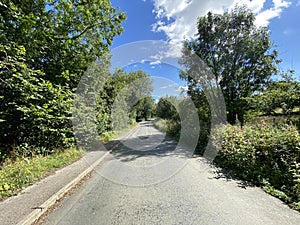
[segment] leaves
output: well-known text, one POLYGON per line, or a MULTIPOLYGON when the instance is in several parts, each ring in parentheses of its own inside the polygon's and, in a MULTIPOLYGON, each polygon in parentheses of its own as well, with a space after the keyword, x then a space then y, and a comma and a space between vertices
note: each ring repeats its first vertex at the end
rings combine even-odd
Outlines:
MULTIPOLYGON (((71 134, 68 111, 72 105, 72 92, 69 90, 60 86, 54 85, 48 81, 43 79, 43 75, 42 71, 29 69, 25 64, 19 61, 8 60, 1 63, 1 68, 10 67, 10 71, 2 72, 1 93, 3 100, 0 104, 1 113, 5 121, 4 126, 1 126, 1 143, 8 145, 12 143, 21 144, 26 141, 26 143, 39 147, 43 146, 50 149, 69 145, 64 142, 64 135, 70 136, 71 134), (18 71, 16 74, 12 71, 18 71)), ((16 47, 13 52, 17 58, 24 56, 22 48, 18 51, 16 47)))
POLYGON ((176 107, 179 103, 180 100, 176 99, 176 97, 172 96, 168 96, 170 97, 164 97, 160 98, 157 104, 156 112, 156 116, 161 118, 164 119, 177 120, 179 119, 179 115, 177 111, 176 107))
POLYGON ((198 23, 198 32, 195 40, 189 41, 185 41, 183 53, 184 55, 180 62, 186 66, 186 73, 182 73, 182 78, 188 81, 189 86, 198 89, 205 88, 197 86, 201 79, 207 82, 212 78, 207 77, 208 74, 212 74, 215 80, 220 86, 223 92, 228 112, 228 122, 235 123, 237 114, 242 121, 246 105, 243 98, 250 96, 268 81, 269 77, 276 72, 277 52, 269 52, 272 46, 267 28, 263 27, 256 27, 254 23, 255 17, 253 13, 244 7, 236 7, 231 12, 227 12, 222 15, 209 13, 205 16, 199 18, 198 23), (195 72, 195 67, 199 66, 199 59, 205 64, 197 71, 199 79, 193 78, 188 74, 195 72), (195 60, 190 54, 191 50, 200 58, 195 60))
POLYGON ((267 115, 276 114, 275 110, 281 109, 284 115, 290 115, 293 109, 300 106, 299 95, 300 97, 300 84, 298 81, 291 79, 284 79, 286 80, 274 81, 270 82, 267 86, 262 89, 252 96, 245 99, 249 105, 253 109, 259 110, 267 115))
MULTIPOLYGON (((300 160, 300 136, 296 127, 286 124, 275 126, 263 122, 255 125, 247 125, 242 128, 235 126, 227 125, 225 131, 223 141, 219 147, 219 154, 216 159, 216 162, 221 166, 233 172, 242 178, 257 184, 265 185, 267 180, 268 185, 268 191, 271 187, 284 192, 290 197, 285 199, 289 201, 291 200, 298 202, 299 200, 299 182, 296 178, 299 171, 296 165, 300 160)), ((224 133, 224 129, 220 129, 220 132, 224 133)))
POLYGON ((7 156, 15 157, 17 153, 17 146, 27 146, 27 152, 22 147, 21 155, 44 154, 50 153, 54 149, 64 148, 74 145, 74 140, 71 118, 74 96, 79 80, 91 63, 108 52, 108 48, 115 36, 121 34, 123 30, 121 24, 125 17, 124 13, 112 7, 109 0, 77 1, 60 0, 56 1, 25 1, 5 0, 0 3, 0 100, 0 119, 1 123, 0 136, 1 160, 7 156))

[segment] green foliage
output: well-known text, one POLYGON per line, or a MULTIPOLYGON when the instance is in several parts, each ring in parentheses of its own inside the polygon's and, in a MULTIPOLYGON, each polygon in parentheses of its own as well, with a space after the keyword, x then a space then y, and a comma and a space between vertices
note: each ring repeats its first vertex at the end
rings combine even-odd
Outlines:
POLYGON ((137 124, 138 123, 134 122, 130 126, 122 130, 118 131, 109 131, 105 132, 100 135, 100 140, 103 142, 101 143, 106 143, 114 139, 119 135, 125 132, 129 131, 134 128, 137 124))
POLYGON ((158 118, 153 121, 154 126, 157 128, 157 129, 173 138, 174 140, 179 141, 180 135, 180 130, 181 128, 180 121, 176 121, 168 119, 164 119, 158 118))
MULTIPOLYGON (((180 123, 185 123, 186 126, 192 127, 195 124, 186 124, 193 122, 189 117, 189 111, 191 107, 188 102, 183 99, 172 96, 162 97, 157 104, 156 111, 156 116, 162 119, 155 122, 155 123, 159 130, 165 132, 176 140, 179 140, 180 135, 190 135, 181 132, 182 127, 180 123), (179 113, 184 117, 180 119, 179 113), (184 121, 180 120, 184 118, 184 121)), ((210 111, 208 103, 204 92, 197 89, 193 89, 190 85, 189 89, 188 94, 191 95, 193 102, 198 111, 198 116, 200 128, 200 131, 198 139, 198 144, 195 153, 202 155, 208 142, 210 133, 211 126, 210 117, 210 111), (190 93, 193 92, 193 94, 190 93)))
POLYGON ((115 130, 116 131, 124 129, 134 123, 139 119, 143 117, 151 116, 154 107, 154 103, 150 95, 153 89, 150 77, 144 72, 140 70, 127 73, 125 71, 118 69, 113 74, 106 82, 105 86, 99 93, 97 100, 97 122, 98 124, 97 129, 100 134, 105 131, 115 130))
POLYGON ((116 137, 117 135, 115 131, 107 131, 109 132, 105 132, 100 135, 100 139, 102 143, 106 143, 110 141, 116 137))
POLYGON ((167 96, 159 99, 159 100, 156 107, 156 116, 161 119, 159 119, 156 123, 156 125, 160 130, 165 132, 173 138, 178 141, 180 137, 181 129, 181 121, 179 115, 179 104, 181 103, 182 99, 179 98, 174 96, 167 96))
POLYGON ((73 117, 74 131, 76 135, 76 143, 81 147, 87 149, 94 148, 99 140, 99 134, 105 142, 107 139, 105 134, 109 134, 112 131, 119 131, 128 127, 136 121, 138 115, 148 116, 147 113, 151 112, 151 101, 153 101, 151 97, 147 97, 152 92, 152 84, 149 76, 144 71, 138 71, 127 73, 119 68, 111 74, 109 70, 109 57, 102 57, 102 61, 91 65, 82 78, 76 92, 75 105, 76 106, 73 110, 73 117), (145 102, 145 99, 151 99, 145 102))
POLYGON ((109 0, 73 1, 60 0, 56 1, 26 1, 4 0, 0 6, 1 34, 0 39, 2 44, 6 45, 12 42, 24 46, 27 52, 26 59, 26 63, 29 68, 39 69, 44 72, 47 79, 54 83, 63 85, 67 83, 71 88, 75 88, 80 77, 87 68, 90 63, 94 61, 97 57, 101 57, 103 53, 108 52, 108 46, 111 45, 114 37, 122 33, 121 23, 125 18, 125 14, 112 7, 109 0))
POLYGON ((59 85, 56 85, 44 79, 44 73, 39 70, 35 70, 28 68, 24 60, 26 53, 25 49, 21 46, 13 46, 7 47, 0 45, 1 50, 6 54, 6 58, 0 64, 1 75, 0 92, 1 99, 0 108, 2 122, 0 131, 1 135, 0 142, 6 146, 12 145, 13 148, 18 145, 25 143, 34 146, 37 151, 40 151, 43 147, 49 150, 62 147, 70 147, 73 142, 70 120, 70 109, 72 105, 72 94, 70 90, 59 85))
POLYGON ((84 74, 77 88, 74 100, 74 106, 72 109, 72 120, 77 147, 78 146, 81 148, 87 149, 94 148, 99 140, 99 132, 98 128, 100 127, 102 132, 106 131, 106 121, 100 121, 106 116, 105 114, 101 115, 102 111, 100 111, 101 107, 98 106, 99 93, 105 86, 105 81, 111 79, 110 73, 108 69, 109 65, 109 57, 103 56, 102 58, 102 62, 96 62, 92 64, 84 74))
POLYGON ((175 120, 179 119, 179 116, 176 107, 178 106, 178 102, 179 102, 177 98, 173 96, 166 96, 168 97, 164 97, 160 98, 157 104, 156 111, 156 116, 163 119, 170 119, 175 120))
POLYGON ((48 172, 54 169, 59 168, 76 160, 82 156, 83 152, 79 150, 72 148, 59 153, 54 154, 47 156, 37 156, 33 158, 17 158, 16 162, 11 162, 7 161, 0 171, 0 198, 10 196, 14 194, 18 191, 26 187, 39 179, 44 176, 48 172))
POLYGON ((166 119, 156 118, 157 119, 153 120, 153 123, 154 127, 161 131, 161 132, 166 133, 168 132, 167 125, 167 121, 166 119))
POLYGON ((291 200, 291 198, 286 195, 283 191, 280 191, 271 186, 265 186, 264 185, 263 190, 272 195, 280 199, 285 202, 290 202, 291 200))
POLYGON ((226 12, 222 15, 209 13, 205 16, 199 18, 197 38, 191 41, 185 41, 181 63, 186 66, 187 70, 180 76, 187 81, 189 86, 200 89, 205 88, 198 84, 201 79, 205 82, 209 82, 207 75, 210 73, 214 76, 214 80, 219 83, 223 93, 228 113, 228 121, 233 125, 236 121, 236 115, 243 124, 243 119, 244 113, 247 108, 243 98, 250 96, 268 81, 269 77, 276 71, 277 55, 276 51, 269 53, 271 46, 272 48, 268 29, 264 27, 255 27, 255 15, 245 7, 241 8, 237 7, 230 12, 226 12), (195 68, 201 64, 199 60, 191 58, 191 50, 206 64, 201 66, 200 71, 195 71, 195 68), (199 72, 198 77, 190 77, 193 72, 199 72), (208 71, 202 74, 201 71, 208 71))
POLYGON ((197 148, 195 153, 202 155, 203 154, 208 143, 209 138, 211 130, 211 113, 209 103, 208 104, 206 93, 202 90, 198 88, 195 86, 196 84, 192 85, 190 85, 188 90, 188 94, 192 99, 196 107, 197 107, 199 120, 200 127, 200 131, 199 136, 197 148))
MULTIPOLYGON (((300 162, 300 134, 294 126, 285 124, 276 126, 264 123, 256 125, 247 125, 242 128, 235 126, 227 125, 225 131, 223 143, 218 143, 219 149, 219 154, 215 160, 219 165, 228 169, 240 177, 244 179, 260 185, 267 185, 266 189, 278 196, 289 203, 293 201, 299 202, 299 169, 296 165, 300 162), (284 196, 281 192, 285 192, 284 196)), ((225 130, 221 129, 220 132, 225 130)))
POLYGON ((300 106, 300 83, 293 79, 284 79, 286 80, 276 81, 270 82, 269 84, 256 94, 250 97, 246 98, 247 103, 248 103, 250 108, 258 110, 263 113, 267 115, 272 115, 276 114, 276 110, 280 109, 284 115, 290 115, 295 108, 300 106))
POLYGON ((155 112, 155 103, 154 99, 150 96, 147 96, 142 99, 138 101, 138 102, 133 108, 136 120, 137 121, 148 120, 152 118, 155 112))
MULTIPOLYGON (((82 75, 93 61, 107 53, 114 37, 122 33, 121 23, 125 20, 125 14, 112 7, 109 0, 75 1, 60 0, 56 1, 27 1, 5 0, 0 3, 0 97, 1 101, 0 106, 0 160, 3 161, 7 157, 15 157, 19 154, 26 155, 47 154, 53 150, 69 147, 74 144, 72 129, 71 115, 74 98, 74 93, 82 75), (24 152, 17 152, 17 148, 24 152)), ((106 118, 107 114, 103 113, 102 118, 106 118)))

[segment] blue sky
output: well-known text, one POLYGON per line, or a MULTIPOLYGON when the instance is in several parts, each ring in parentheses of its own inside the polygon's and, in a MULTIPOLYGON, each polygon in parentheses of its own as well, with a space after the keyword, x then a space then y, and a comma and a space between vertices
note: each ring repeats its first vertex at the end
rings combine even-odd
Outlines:
MULTIPOLYGON (((271 33, 271 38, 274 43, 275 47, 279 52, 279 58, 284 61, 279 65, 281 70, 294 69, 296 72, 296 77, 300 78, 300 45, 299 41, 300 33, 300 28, 299 24, 300 18, 300 0, 112 0, 112 5, 126 12, 128 18, 123 24, 125 31, 121 36, 115 38, 112 48, 115 48, 131 42, 146 40, 165 40, 179 47, 184 37, 191 39, 196 32, 196 25, 197 17, 204 15, 209 11, 221 13, 237 4, 247 4, 257 16, 257 25, 262 25, 269 26, 271 33)), ((174 67, 163 64, 150 65, 149 63, 133 63, 131 69, 139 68, 144 69, 151 75, 156 76, 162 76, 182 85, 179 80, 174 67)))

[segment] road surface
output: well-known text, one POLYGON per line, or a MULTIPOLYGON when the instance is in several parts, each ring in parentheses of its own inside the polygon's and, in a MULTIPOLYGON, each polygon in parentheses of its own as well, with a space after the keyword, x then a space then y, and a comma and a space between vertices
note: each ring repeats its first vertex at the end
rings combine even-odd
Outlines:
POLYGON ((164 225, 187 224, 201 225, 222 224, 230 225, 237 224, 260 224, 264 225, 273 224, 300 224, 300 213, 290 209, 279 200, 267 194, 258 188, 249 186, 243 182, 229 178, 218 169, 208 163, 204 159, 188 157, 184 151, 173 152, 177 144, 167 138, 152 126, 151 122, 144 122, 116 149, 96 170, 90 178, 70 196, 66 198, 43 220, 43 224, 77 225, 102 224, 108 225, 112 224, 117 225, 127 224, 142 225, 160 224, 164 225))

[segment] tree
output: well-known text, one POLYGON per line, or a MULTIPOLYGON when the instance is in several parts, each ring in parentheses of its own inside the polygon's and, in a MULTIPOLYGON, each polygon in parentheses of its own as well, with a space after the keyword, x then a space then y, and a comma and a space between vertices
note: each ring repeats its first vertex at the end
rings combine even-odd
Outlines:
POLYGON ((263 89, 257 92, 252 96, 245 99, 249 105, 252 109, 257 110, 267 115, 276 114, 274 110, 281 109, 284 115, 290 115, 293 109, 300 106, 300 102, 299 98, 300 94, 300 83, 292 78, 293 72, 289 71, 290 72, 282 74, 283 80, 269 82, 267 86, 263 87, 263 89))
POLYGON ((29 69, 39 69, 45 73, 45 77, 53 83, 62 85, 67 84, 72 88, 75 88, 81 76, 88 66, 91 63, 108 51, 114 37, 122 33, 123 29, 121 23, 125 18, 125 14, 112 7, 109 0, 74 0, 70 1, 62 0, 53 1, 49 0, 44 1, 40 0, 34 1, 3 0, 0 5, 0 9, 1 31, 0 38, 2 45, 9 45, 13 43, 26 49, 26 63, 29 69))
MULTIPOLYGON (((3 0, 0 4, 0 104, 0 121, 1 125, 0 134, 0 145, 4 144, 6 149, 11 149, 20 144, 32 145, 33 149, 51 149, 63 148, 75 142, 72 133, 71 110, 73 104, 74 93, 82 75, 93 61, 107 53, 114 37, 122 33, 123 29, 121 23, 125 18, 125 14, 112 7, 109 0, 70 0, 43 1, 39 0, 33 1, 3 0)), ((0 146, 0 150, 5 149, 0 146)))
POLYGON ((139 118, 148 118, 149 114, 152 110, 152 106, 149 97, 153 89, 151 80, 148 74, 140 70, 127 73, 123 70, 117 69, 112 75, 110 79, 108 79, 103 89, 99 91, 97 101, 97 114, 98 132, 101 133, 106 130, 120 130, 125 128, 139 118))
POLYGON ((179 119, 179 116, 176 107, 179 103, 180 102, 176 97, 172 96, 168 96, 160 98, 157 104, 156 111, 156 116, 161 118, 164 119, 171 119, 175 120, 179 119))
MULTIPOLYGON (((183 56, 181 62, 187 69, 185 73, 182 73, 181 77, 186 80, 191 88, 201 89, 198 84, 199 79, 191 77, 189 74, 197 62, 190 59, 191 51, 195 53, 203 62, 209 71, 214 76, 214 80, 218 82, 223 92, 228 113, 227 119, 229 123, 234 124, 237 116, 242 124, 244 120, 244 114, 247 107, 246 102, 242 99, 251 95, 269 80, 270 76, 276 72, 277 57, 278 53, 276 51, 270 52, 272 45, 269 34, 269 30, 265 27, 257 27, 255 24, 255 16, 250 10, 245 7, 236 7, 230 12, 226 12, 221 15, 209 12, 206 16, 200 17, 198 21, 198 31, 196 39, 184 42, 183 56)), ((198 74, 204 78, 205 74, 198 74)))
MULTIPOLYGON (((55 148, 61 148, 71 146, 74 142, 72 131, 71 116, 70 109, 72 105, 72 100, 73 94, 70 90, 58 85, 52 83, 44 79, 45 74, 41 71, 28 68, 25 62, 26 52, 24 47, 13 46, 13 48, 6 46, 0 45, 1 52, 6 56, 0 63, 1 80, 0 85, 0 114, 1 118, 0 123, 0 144, 8 147, 6 151, 15 154, 15 147, 24 144, 34 146, 33 151, 27 154, 44 153, 49 152, 55 148)), ((5 152, 0 152, 1 155, 5 152)), ((28 153, 22 153, 25 155, 28 153)))
POLYGON ((133 108, 134 112, 135 110, 136 117, 136 121, 140 121, 144 119, 147 120, 148 120, 154 115, 155 107, 155 103, 153 98, 151 97, 153 96, 147 96, 142 99, 138 101, 138 102, 133 108))

